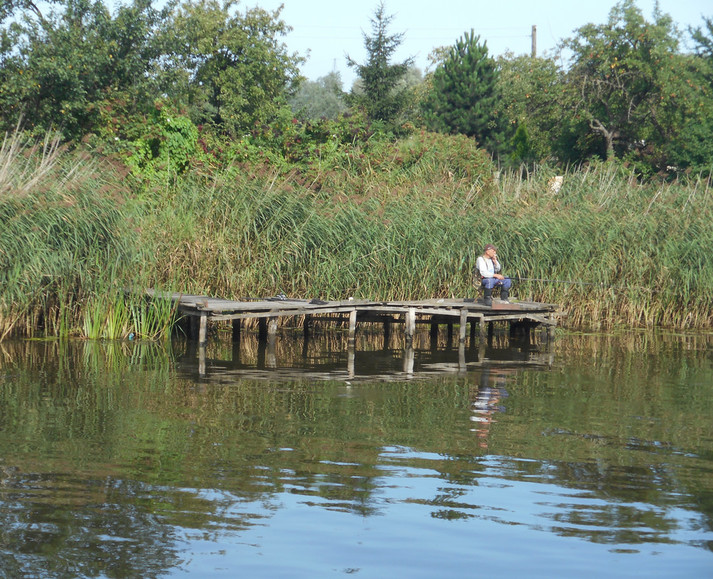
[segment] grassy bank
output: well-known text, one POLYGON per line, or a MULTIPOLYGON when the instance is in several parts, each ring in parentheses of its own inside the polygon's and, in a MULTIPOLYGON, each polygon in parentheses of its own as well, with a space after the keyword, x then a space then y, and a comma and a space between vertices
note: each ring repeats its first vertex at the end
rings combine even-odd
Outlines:
POLYGON ((554 173, 546 166, 528 175, 507 174, 494 181, 490 173, 449 172, 447 163, 430 153, 405 163, 396 157, 376 167, 363 159, 354 169, 329 167, 329 178, 318 187, 303 173, 265 166, 235 166, 149 186, 134 183, 115 167, 53 148, 6 141, 0 162, 0 336, 49 334, 94 337, 156 336, 164 334, 171 309, 153 310, 137 297, 124 307, 123 289, 149 287, 229 297, 266 297, 281 292, 298 297, 396 299, 475 295, 470 272, 485 242, 496 243, 509 276, 558 282, 516 282, 515 297, 562 304, 568 315, 563 323, 574 328, 608 328, 619 325, 706 328, 713 322, 713 198, 708 182, 642 185, 616 165, 604 164, 566 173, 559 193, 550 192, 547 182, 554 173))

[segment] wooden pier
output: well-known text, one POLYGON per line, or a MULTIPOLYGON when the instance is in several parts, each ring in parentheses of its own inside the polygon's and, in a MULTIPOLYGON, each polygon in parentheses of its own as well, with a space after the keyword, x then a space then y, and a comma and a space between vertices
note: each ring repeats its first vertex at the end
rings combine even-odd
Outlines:
MULTIPOLYGON (((487 306, 476 299, 436 299, 409 301, 381 301, 359 300, 327 301, 316 299, 298 299, 279 297, 261 299, 229 300, 206 296, 173 293, 162 297, 169 297, 180 314, 189 322, 186 326, 188 337, 197 341, 200 347, 206 344, 208 333, 208 323, 231 320, 233 341, 240 340, 241 325, 244 320, 257 320, 260 339, 269 340, 276 338, 279 319, 289 317, 295 318, 302 317, 305 335, 309 334, 315 321, 348 323, 349 340, 354 339, 358 323, 381 323, 387 336, 393 324, 403 324, 406 346, 411 344, 418 323, 430 324, 431 332, 437 334, 439 325, 446 324, 450 333, 456 324, 459 329, 459 343, 465 343, 467 336, 467 327, 470 323, 471 336, 475 337, 477 328, 481 337, 492 335, 494 322, 505 322, 509 324, 510 335, 529 335, 531 329, 541 327, 546 330, 548 338, 552 336, 560 313, 557 305, 522 301, 504 303, 494 298, 492 306, 487 306)), ((148 294, 152 297, 156 294, 149 289, 148 294)))

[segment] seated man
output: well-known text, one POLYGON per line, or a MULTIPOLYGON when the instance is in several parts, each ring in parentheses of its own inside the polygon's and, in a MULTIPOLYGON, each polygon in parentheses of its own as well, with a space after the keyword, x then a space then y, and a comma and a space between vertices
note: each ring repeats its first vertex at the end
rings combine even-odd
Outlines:
POLYGON ((492 306, 492 292, 494 287, 501 286, 501 300, 508 304, 509 292, 512 283, 511 279, 507 278, 500 274, 501 266, 497 258, 497 250, 495 246, 491 244, 486 244, 483 255, 478 257, 476 265, 477 272, 481 278, 481 283, 484 289, 484 303, 488 306, 492 306))

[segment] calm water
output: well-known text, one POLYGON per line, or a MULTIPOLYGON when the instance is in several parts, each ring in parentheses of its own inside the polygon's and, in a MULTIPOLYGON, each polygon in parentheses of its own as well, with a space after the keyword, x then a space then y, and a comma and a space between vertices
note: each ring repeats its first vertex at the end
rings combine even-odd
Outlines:
POLYGON ((350 350, 342 336, 321 336, 305 345, 298 337, 282 336, 274 347, 262 348, 248 335, 238 347, 215 339, 203 354, 179 342, 167 348, 137 343, 4 342, 0 344, 0 577, 372 577, 713 577, 713 335, 633 334, 620 336, 563 336, 551 346, 512 344, 499 335, 489 346, 451 347, 443 336, 436 343, 418 335, 414 350, 404 352, 396 335, 386 345, 379 336, 359 336, 356 350, 350 350))

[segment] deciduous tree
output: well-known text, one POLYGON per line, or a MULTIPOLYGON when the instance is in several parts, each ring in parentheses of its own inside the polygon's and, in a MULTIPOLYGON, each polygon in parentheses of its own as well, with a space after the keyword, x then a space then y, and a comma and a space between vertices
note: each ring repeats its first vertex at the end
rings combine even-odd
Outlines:
POLYGON ((164 57, 162 63, 163 90, 172 99, 186 106, 195 123, 210 123, 219 131, 235 136, 248 132, 257 124, 270 122, 285 105, 299 74, 298 67, 303 58, 289 53, 281 38, 291 30, 280 18, 281 8, 271 11, 255 8, 246 9, 244 13, 237 12, 238 0, 202 0, 183 2, 167 23, 163 32, 164 57))
POLYGON ((661 126, 656 123, 663 89, 661 71, 674 57, 678 48, 679 38, 671 17, 655 9, 653 22, 647 22, 633 0, 623 0, 610 11, 607 23, 602 25, 588 24, 578 29, 574 38, 566 40, 562 45, 573 53, 567 78, 571 91, 571 106, 573 113, 585 121, 591 134, 601 139, 604 156, 611 158, 622 156, 633 149, 645 147, 647 143, 665 138, 661 126))
MULTIPOLYGON (((151 46, 151 32, 162 15, 151 7, 151 0, 134 0, 130 6, 121 6, 113 17, 102 2, 86 0, 66 0, 39 20, 33 10, 3 27, 0 64, 0 123, 4 129, 12 128, 22 117, 26 127, 41 132, 54 128, 59 128, 67 139, 77 138, 96 130, 100 122, 102 104, 120 98, 138 105, 156 92, 148 88, 150 63, 156 56, 151 46)), ((24 7, 25 2, 17 2, 15 8, 24 7)))
POLYGON ((607 23, 602 25, 589 24, 577 30, 577 36, 564 42, 563 46, 571 51, 572 57, 567 79, 571 97, 569 111, 573 118, 583 122, 588 130, 579 134, 579 145, 592 137, 600 142, 602 155, 609 159, 619 157, 635 163, 642 173, 663 172, 688 166, 700 167, 704 160, 697 151, 711 152, 710 140, 711 116, 711 86, 705 79, 707 66, 700 56, 680 53, 680 34, 671 17, 655 8, 652 21, 647 21, 633 0, 622 0, 610 12, 607 23), (695 150, 686 144, 696 143, 695 150))
POLYGON ((501 97, 507 123, 511 127, 515 127, 513 159, 526 161, 543 160, 553 155, 554 144, 560 139, 562 131, 562 99, 564 88, 562 72, 553 59, 525 56, 506 55, 498 60, 499 73, 498 80, 498 93, 501 97))

